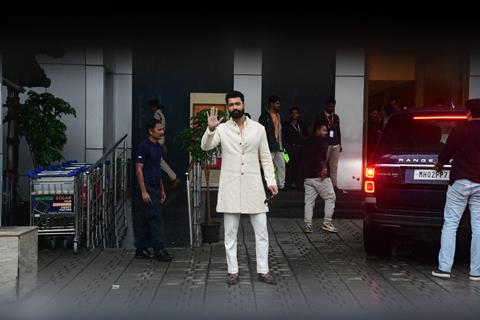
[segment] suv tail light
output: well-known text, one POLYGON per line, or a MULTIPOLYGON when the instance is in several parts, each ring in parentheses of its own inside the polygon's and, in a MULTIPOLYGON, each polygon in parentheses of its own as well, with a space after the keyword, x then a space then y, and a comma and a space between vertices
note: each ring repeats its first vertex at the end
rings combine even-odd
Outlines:
POLYGON ((373 181, 365 181, 364 189, 365 193, 375 193, 375 182, 373 181))
POLYGON ((365 169, 365 175, 364 188, 364 192, 368 194, 372 194, 375 193, 375 183, 373 179, 375 178, 375 169, 376 168, 367 166, 365 169))
POLYGON ((365 177, 371 179, 373 179, 375 176, 375 168, 373 167, 366 167, 365 172, 365 177))
POLYGON ((468 116, 464 115, 433 115, 431 116, 414 116, 413 119, 416 120, 466 120, 468 116))

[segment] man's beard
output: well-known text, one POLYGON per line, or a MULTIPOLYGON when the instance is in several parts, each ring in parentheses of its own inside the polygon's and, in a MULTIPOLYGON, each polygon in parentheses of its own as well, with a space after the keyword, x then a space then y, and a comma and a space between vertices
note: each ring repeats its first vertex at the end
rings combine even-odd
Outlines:
POLYGON ((244 115, 244 111, 243 109, 241 110, 236 109, 231 112, 230 113, 230 117, 234 119, 238 119, 242 117, 244 115))

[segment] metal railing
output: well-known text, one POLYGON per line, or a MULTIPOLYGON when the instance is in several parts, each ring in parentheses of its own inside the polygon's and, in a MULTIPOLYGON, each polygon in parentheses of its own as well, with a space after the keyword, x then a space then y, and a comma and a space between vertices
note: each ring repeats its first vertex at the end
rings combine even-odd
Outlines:
POLYGON ((12 171, 8 170, 3 170, 2 191, 2 196, 1 203, 2 207, 0 213, 0 226, 5 225, 9 225, 11 221, 10 220, 13 212, 14 202, 13 196, 14 194, 13 190, 16 186, 15 181, 15 175, 12 171))
POLYGON ((127 190, 127 143, 126 139, 128 135, 125 135, 94 164, 89 167, 84 175, 84 187, 86 195, 86 201, 82 202, 86 208, 86 246, 91 248, 102 247, 120 247, 120 242, 125 236, 128 228, 126 196, 127 190))
POLYGON ((191 162, 188 169, 186 173, 186 179, 187 193, 188 205, 189 225, 190 245, 193 247, 201 247, 201 229, 200 222, 201 224, 202 206, 202 169, 200 164, 196 162, 191 162))

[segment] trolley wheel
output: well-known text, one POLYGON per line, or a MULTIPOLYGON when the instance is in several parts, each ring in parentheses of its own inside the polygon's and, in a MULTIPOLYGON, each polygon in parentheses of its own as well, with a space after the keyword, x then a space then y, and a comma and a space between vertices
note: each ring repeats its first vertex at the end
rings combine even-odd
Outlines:
POLYGON ((72 248, 72 239, 71 239, 67 237, 63 239, 63 241, 62 245, 64 249, 67 249, 72 248))
POLYGON ((48 239, 49 244, 49 248, 53 250, 54 249, 56 248, 56 242, 55 238, 52 237, 48 239))
POLYGON ((78 241, 74 241, 73 244, 73 250, 76 255, 78 252, 78 241))
POLYGON ((49 243, 48 239, 44 236, 40 236, 38 237, 38 241, 39 249, 40 249, 48 251, 49 249, 49 243))

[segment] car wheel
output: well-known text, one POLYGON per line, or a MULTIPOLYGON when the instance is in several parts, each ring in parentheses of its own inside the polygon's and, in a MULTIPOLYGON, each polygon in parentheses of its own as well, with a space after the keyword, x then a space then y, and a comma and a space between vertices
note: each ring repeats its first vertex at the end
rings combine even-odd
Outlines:
POLYGON ((381 227, 377 226, 370 222, 364 219, 363 230, 363 234, 364 246, 365 250, 368 255, 375 255, 381 257, 387 257, 391 255, 393 241, 390 235, 381 229, 381 227))

